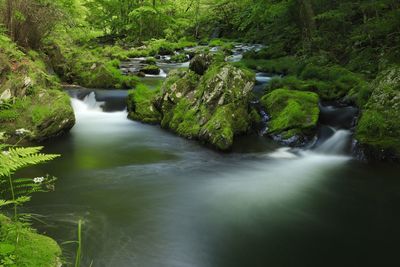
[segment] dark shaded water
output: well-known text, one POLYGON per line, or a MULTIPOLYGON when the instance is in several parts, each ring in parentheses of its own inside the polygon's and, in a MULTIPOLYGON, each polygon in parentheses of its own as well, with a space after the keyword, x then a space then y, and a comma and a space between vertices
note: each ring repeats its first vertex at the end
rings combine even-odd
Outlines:
MULTIPOLYGON (((39 175, 43 170, 59 177, 55 192, 35 196, 31 208, 34 212, 45 215, 44 219, 49 225, 38 226, 59 241, 75 240, 76 234, 76 223, 80 217, 84 220, 84 253, 86 265, 93 259, 94 266, 194 266, 198 267, 219 266, 398 266, 398 244, 400 240, 400 191, 399 168, 388 165, 371 166, 356 162, 345 156, 319 154, 314 152, 304 152, 297 156, 276 146, 263 137, 252 137, 240 140, 231 154, 220 154, 204 148, 196 143, 179 138, 154 126, 145 125, 127 120, 125 111, 104 113, 96 103, 86 99, 86 103, 74 99, 78 122, 68 137, 48 145, 48 152, 61 153, 64 157, 35 171, 39 175)), ((65 255, 71 256, 73 248, 68 244, 65 255)), ((107 99, 106 92, 98 91, 99 98, 107 99)), ((121 92, 112 92, 114 97, 121 92)))
MULTIPOLYGON (((186 267, 309 266, 399 266, 400 222, 400 168, 392 165, 369 165, 357 162, 343 154, 350 139, 349 131, 336 131, 342 126, 342 120, 322 119, 323 124, 331 123, 336 127, 326 131, 314 151, 292 151, 278 146, 265 137, 255 136, 238 139, 232 153, 224 154, 207 149, 194 142, 177 137, 159 128, 127 120, 123 105, 126 92, 98 90, 96 94, 97 101, 105 101, 102 109, 92 94, 83 101, 73 99, 77 122, 69 136, 46 144, 47 152, 62 153, 62 158, 34 170, 34 174, 40 175, 47 172, 59 177, 55 192, 35 195, 29 210, 42 215, 47 225, 40 224, 36 226, 61 242, 76 239, 77 220, 84 219, 84 266, 88 266, 92 260, 95 267, 126 267, 130 266, 151 267, 186 267)), ((72 262, 74 246, 63 245, 66 260, 72 262)), ((82 99, 89 92, 75 91, 74 96, 82 99)), ((147 80, 150 84, 157 83, 157 78, 147 80)), ((326 114, 336 111, 328 108, 326 114)))

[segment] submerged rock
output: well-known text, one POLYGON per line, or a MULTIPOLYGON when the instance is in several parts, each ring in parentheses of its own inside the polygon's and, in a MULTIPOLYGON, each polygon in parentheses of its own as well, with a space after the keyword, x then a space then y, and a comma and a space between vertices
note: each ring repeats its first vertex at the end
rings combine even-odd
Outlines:
POLYGON ((154 75, 159 75, 160 73, 160 68, 158 66, 154 65, 148 65, 144 66, 144 67, 140 69, 140 72, 147 74, 154 75))
POLYGON ((356 138, 358 141, 357 150, 359 155, 371 160, 400 161, 400 75, 400 67, 396 66, 388 69, 382 72, 371 85, 373 90, 372 94, 363 110, 359 121, 356 128, 356 138))
POLYGON ((302 145, 312 136, 314 136, 320 112, 318 102, 319 104, 319 98, 317 94, 311 92, 307 92, 285 89, 278 89, 269 93, 262 97, 261 102, 267 112, 270 116, 270 120, 268 123, 267 133, 272 136, 274 140, 280 141, 286 145, 302 145))
POLYGON ((196 139, 222 150, 228 150, 233 144, 234 136, 248 132, 253 122, 252 109, 249 105, 251 93, 255 80, 253 73, 242 70, 225 63, 211 65, 203 76, 191 70, 178 69, 171 72, 159 90, 155 92, 148 89, 131 92, 128 105, 130 118, 146 122, 159 122, 161 126, 189 139, 196 139))

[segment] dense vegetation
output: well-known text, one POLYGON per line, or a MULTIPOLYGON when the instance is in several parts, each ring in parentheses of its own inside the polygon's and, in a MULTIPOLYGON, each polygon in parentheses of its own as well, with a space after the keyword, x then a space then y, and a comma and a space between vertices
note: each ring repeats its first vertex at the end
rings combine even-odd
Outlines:
MULTIPOLYGON (((90 88, 131 89, 128 100, 129 118, 143 122, 157 124, 184 137, 199 140, 221 150, 229 150, 236 135, 250 133, 261 120, 259 110, 250 104, 255 98, 270 117, 266 134, 286 144, 302 145, 315 135, 319 117, 318 101, 325 101, 356 106, 361 110, 354 129, 358 145, 355 151, 364 158, 394 161, 400 160, 400 2, 396 0, 343 0, 337 1, 317 0, 0 0, 0 141, 9 143, 41 141, 61 135, 73 127, 75 120, 68 96, 62 89, 62 84, 74 84, 90 88), (173 71, 162 85, 154 89, 141 85, 139 76, 161 73, 155 59, 170 54, 170 62, 183 62, 192 59, 189 69, 173 71), (258 43, 263 45, 263 49, 246 52, 240 62, 228 63, 224 60, 237 42, 258 43), (252 95, 251 89, 257 70, 275 75, 259 96, 252 95), (134 75, 120 71, 121 62, 140 57, 144 66, 134 75), (218 47, 218 53, 209 53, 210 47, 218 47), (204 46, 189 52, 183 48, 204 46)), ((16 210, 12 220, 0 215, 0 266, 11 266, 27 253, 31 246, 48 246, 52 249, 39 256, 54 266, 59 255, 59 248, 49 240, 36 234, 18 219, 16 210), (20 235, 24 236, 18 249, 13 242, 20 235)), ((1 147, 0 167, 4 167, 10 153, 7 147, 1 147)), ((17 206, 17 199, 0 200, 0 207, 17 206)), ((0 171, 0 183, 2 188, 12 175, 0 171)), ((39 262, 28 266, 46 266, 39 262)), ((16 156, 19 160, 30 153, 16 156)))

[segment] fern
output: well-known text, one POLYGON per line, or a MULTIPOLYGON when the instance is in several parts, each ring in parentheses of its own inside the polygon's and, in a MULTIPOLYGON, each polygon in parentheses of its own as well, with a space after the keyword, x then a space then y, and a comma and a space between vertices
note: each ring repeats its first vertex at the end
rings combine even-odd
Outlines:
MULTIPOLYGON (((26 167, 35 165, 49 161, 59 157, 59 155, 55 155, 39 153, 44 147, 25 147, 23 148, 10 148, 7 150, 3 150, 0 156, 0 177, 12 175, 16 171, 26 167)), ((3 145, 0 149, 6 147, 3 145)))
POLYGON ((0 199, 0 208, 12 205, 14 209, 14 220, 18 219, 17 207, 22 205, 30 200, 32 194, 36 192, 45 192, 54 187, 52 185, 56 179, 51 176, 31 178, 17 178, 13 177, 16 171, 24 168, 47 162, 56 158, 60 155, 50 154, 46 154, 40 153, 43 147, 11 147, 0 143, 0 192, 3 199, 0 199))

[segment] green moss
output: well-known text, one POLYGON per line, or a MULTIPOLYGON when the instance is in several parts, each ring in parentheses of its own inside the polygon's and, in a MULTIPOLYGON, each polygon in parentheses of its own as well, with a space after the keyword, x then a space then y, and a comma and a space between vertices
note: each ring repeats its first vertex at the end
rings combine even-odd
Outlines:
POLYGON ((153 57, 147 57, 143 62, 143 63, 152 65, 156 65, 157 62, 155 58, 153 57))
POLYGON ((317 94, 309 92, 304 92, 285 89, 278 89, 266 95, 261 100, 261 102, 271 116, 271 119, 268 125, 268 132, 271 134, 284 134, 284 138, 289 138, 294 135, 300 133, 306 134, 316 126, 319 116, 319 109, 318 105, 319 99, 317 94))
POLYGON ((399 139, 400 133, 400 125, 399 121, 400 115, 400 67, 392 67, 382 72, 374 82, 370 85, 372 93, 357 125, 356 132, 356 138, 363 144, 368 145, 374 148, 378 151, 387 149, 395 151, 398 157, 400 156, 400 143, 399 139))
POLYGON ((11 93, 11 98, 6 101, 2 101, 0 108, 0 126, 5 136, 7 136, 7 142, 14 142, 23 138, 27 141, 39 141, 62 134, 70 129, 74 124, 75 120, 74 115, 69 98, 66 93, 60 91, 59 80, 54 76, 48 74, 44 63, 40 58, 39 53, 33 51, 29 51, 29 55, 25 55, 9 40, 0 36, 0 54, 3 59, 8 62, 12 62, 13 68, 8 68, 3 73, 3 77, 0 81, 0 94, 7 90, 11 93), (25 136, 21 136, 15 131, 18 129, 25 129, 28 134, 25 136))
POLYGON ((234 130, 232 126, 232 112, 229 107, 221 107, 217 108, 215 112, 211 118, 204 127, 203 134, 204 138, 209 139, 209 142, 216 147, 221 150, 226 150, 232 145, 233 141, 234 134, 234 130))
POLYGON ((19 115, 17 111, 15 110, 10 109, 8 110, 0 110, 0 123, 3 122, 11 122, 15 121, 18 117, 19 115))
POLYGON ((260 59, 244 59, 236 64, 236 66, 242 66, 262 72, 270 73, 287 75, 296 73, 299 66, 299 60, 294 57, 284 57, 270 60, 260 59))
POLYGON ((200 126, 198 122, 197 114, 197 110, 193 109, 189 100, 185 98, 180 100, 172 112, 172 116, 171 120, 168 124, 169 128, 174 130, 178 135, 189 138, 194 138, 198 136, 200 130, 200 126))
POLYGON ((188 58, 186 54, 175 54, 177 55, 173 55, 171 58, 171 62, 175 62, 180 63, 189 61, 188 60, 188 58))
POLYGON ((147 123, 151 123, 153 124, 161 122, 161 115, 154 105, 153 101, 154 101, 156 96, 160 89, 151 89, 140 83, 134 90, 129 91, 128 98, 128 106, 129 118, 147 123))
POLYGON ((141 69, 140 71, 144 73, 154 75, 158 75, 160 72, 160 68, 158 66, 154 65, 147 65, 142 68, 141 69))
POLYGON ((364 96, 358 94, 364 92, 367 84, 360 76, 338 66, 326 67, 317 66, 310 64, 299 71, 299 76, 292 75, 283 77, 279 77, 272 79, 267 88, 267 91, 271 91, 278 88, 286 87, 293 90, 310 91, 317 93, 323 100, 336 100, 347 96, 348 100, 355 102, 360 105, 363 105, 364 100, 364 96))
POLYGON ((111 46, 99 47, 95 49, 83 46, 79 46, 69 39, 50 40, 45 46, 44 49, 49 58, 52 66, 56 73, 60 76, 62 80, 66 82, 78 84, 85 87, 92 88, 105 88, 109 89, 116 88, 133 88, 138 81, 137 77, 123 75, 119 68, 120 60, 127 60, 130 52, 116 46, 111 46))
MULTIPOLYGON (((148 50, 142 49, 132 49, 127 52, 127 57, 129 58, 133 58, 146 57, 150 56, 150 52, 148 50)), ((151 54, 154 55, 156 54, 151 54)))
POLYGON ((61 250, 55 241, 48 237, 36 233, 31 229, 20 223, 14 223, 4 216, 0 215, 1 234, 0 245, 0 255, 1 263, 7 262, 9 264, 5 266, 36 267, 40 266, 43 267, 57 267, 60 263, 61 250))

